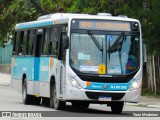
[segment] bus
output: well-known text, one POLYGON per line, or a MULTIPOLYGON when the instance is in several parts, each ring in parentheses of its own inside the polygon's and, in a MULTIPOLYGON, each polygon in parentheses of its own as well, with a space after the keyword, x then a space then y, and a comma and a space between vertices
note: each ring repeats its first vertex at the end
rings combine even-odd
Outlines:
POLYGON ((81 108, 88 108, 90 104, 105 104, 110 107, 113 113, 121 113, 125 102, 131 102, 135 103, 138 102, 141 95, 143 61, 142 52, 142 39, 141 26, 139 20, 138 20, 121 15, 117 16, 113 16, 107 13, 100 13, 96 15, 63 13, 56 13, 39 17, 36 21, 27 22, 16 24, 15 28, 13 52, 12 62, 11 83, 12 87, 21 92, 24 105, 25 104, 45 104, 58 110, 64 110, 67 102, 71 102, 72 107, 81 108))

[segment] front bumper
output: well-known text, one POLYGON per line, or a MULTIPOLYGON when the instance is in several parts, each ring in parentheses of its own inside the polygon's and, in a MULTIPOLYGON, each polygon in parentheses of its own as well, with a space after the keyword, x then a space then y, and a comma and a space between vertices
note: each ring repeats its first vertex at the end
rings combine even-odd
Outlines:
POLYGON ((73 87, 70 85, 66 85, 65 92, 65 93, 64 99, 67 101, 71 101, 75 100, 82 101, 99 101, 99 98, 100 96, 111 97, 111 101, 116 101, 133 102, 138 102, 141 95, 141 88, 139 88, 133 91, 110 91, 94 90, 82 89, 78 89, 74 87, 73 87))

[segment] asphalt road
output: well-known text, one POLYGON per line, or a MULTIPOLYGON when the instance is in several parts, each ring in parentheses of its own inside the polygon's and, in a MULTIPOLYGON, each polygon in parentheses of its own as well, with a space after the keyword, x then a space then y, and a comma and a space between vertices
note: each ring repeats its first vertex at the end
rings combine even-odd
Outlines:
MULTIPOLYGON (((16 111, 22 115, 25 115, 21 113, 24 113, 28 115, 32 111, 34 111, 35 114, 37 111, 37 115, 41 114, 41 116, 49 116, 45 118, 46 119, 53 119, 51 116, 57 117, 56 120, 59 119, 63 120, 67 119, 71 119, 75 117, 79 117, 75 119, 77 120, 82 119, 87 119, 91 120, 96 119, 96 120, 100 118, 98 117, 102 117, 102 119, 105 119, 107 116, 107 120, 109 119, 120 120, 123 118, 123 120, 128 120, 127 117, 129 117, 129 119, 135 118, 139 118, 141 120, 151 119, 151 117, 142 117, 142 113, 144 113, 148 115, 152 115, 152 119, 156 119, 154 120, 160 119, 160 109, 158 108, 149 108, 133 106, 128 106, 126 105, 124 106, 122 114, 118 115, 112 114, 111 111, 110 107, 108 107, 105 105, 91 104, 89 108, 87 109, 78 109, 72 108, 70 103, 67 103, 66 109, 62 111, 58 111, 54 109, 47 106, 41 105, 23 105, 22 101, 22 97, 21 93, 18 92, 13 89, 9 86, 4 86, 0 85, 0 114, 2 114, 2 112, 9 111, 13 112, 16 111), (153 117, 155 114, 156 116, 158 112, 158 117, 153 117), (140 114, 141 116, 141 117, 139 116, 140 114)), ((14 120, 21 120, 20 118, 16 116, 17 114, 13 115, 15 116, 14 120)), ((7 118, 0 117, 0 120, 3 118, 3 120, 6 120, 7 118)), ((44 118, 34 118, 37 119, 41 119, 43 120, 44 118)), ((26 118, 22 119, 24 120, 28 119, 26 118)), ((31 116, 32 118, 34 117, 32 116, 31 116)), ((9 120, 11 119, 10 117, 9 120)))

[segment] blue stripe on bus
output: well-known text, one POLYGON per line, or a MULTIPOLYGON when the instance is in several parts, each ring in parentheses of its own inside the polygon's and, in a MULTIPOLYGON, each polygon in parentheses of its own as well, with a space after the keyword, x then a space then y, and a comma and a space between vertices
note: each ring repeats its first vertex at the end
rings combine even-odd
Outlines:
POLYGON ((131 85, 132 83, 135 79, 133 78, 130 82, 126 83, 105 83, 91 82, 89 86, 86 86, 86 89, 93 90, 99 90, 114 91, 127 91, 131 85))
POLYGON ((37 81, 39 80, 39 69, 40 65, 39 67, 40 59, 41 58, 35 57, 34 62, 34 80, 37 81))
POLYGON ((36 27, 40 27, 49 25, 53 25, 53 20, 51 21, 49 21, 45 22, 47 21, 39 22, 40 21, 31 23, 25 23, 19 24, 17 25, 17 29, 23 29, 36 27))

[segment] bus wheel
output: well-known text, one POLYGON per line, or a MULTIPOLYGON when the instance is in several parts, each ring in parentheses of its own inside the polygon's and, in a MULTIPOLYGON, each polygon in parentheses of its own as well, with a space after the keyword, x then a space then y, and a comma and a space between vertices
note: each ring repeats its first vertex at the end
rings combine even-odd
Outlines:
POLYGON ((51 94, 50 103, 50 107, 53 107, 57 110, 63 110, 65 108, 66 104, 65 102, 58 99, 57 96, 56 86, 55 84, 52 88, 51 86, 51 94))
POLYGON ((83 102, 81 105, 82 108, 88 108, 90 104, 86 102, 83 102))
POLYGON ((72 102, 72 107, 75 108, 80 108, 80 103, 75 101, 72 102))
POLYGON ((50 99, 48 98, 42 98, 42 105, 47 106, 51 105, 50 104, 50 99))
POLYGON ((25 78, 23 83, 22 86, 22 95, 23 103, 27 105, 27 104, 31 104, 32 102, 32 100, 33 96, 27 94, 27 85, 26 78, 25 78))
POLYGON ((32 100, 33 98, 32 103, 35 105, 40 105, 41 99, 40 97, 34 97, 33 95, 33 97, 32 100))
POLYGON ((79 102, 73 101, 72 103, 72 107, 77 108, 88 108, 89 107, 89 103, 85 102, 79 102))
POLYGON ((113 102, 112 101, 111 106, 112 113, 116 114, 120 114, 122 112, 124 104, 124 102, 113 102))

